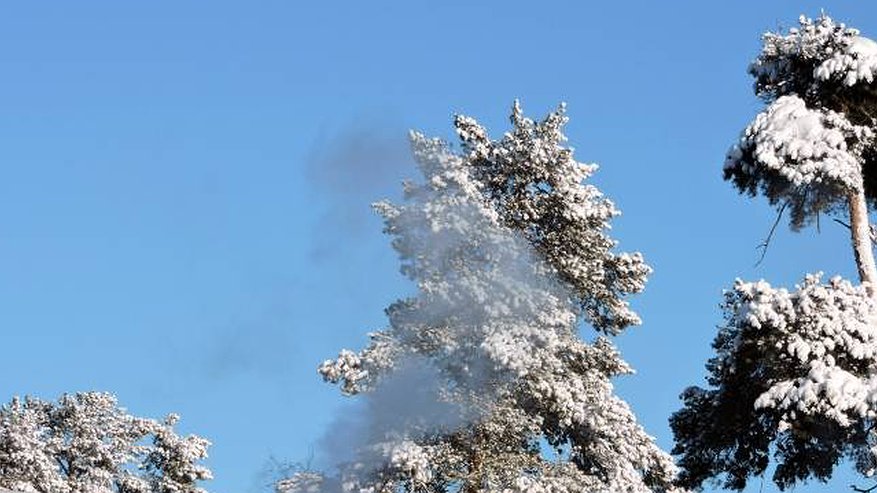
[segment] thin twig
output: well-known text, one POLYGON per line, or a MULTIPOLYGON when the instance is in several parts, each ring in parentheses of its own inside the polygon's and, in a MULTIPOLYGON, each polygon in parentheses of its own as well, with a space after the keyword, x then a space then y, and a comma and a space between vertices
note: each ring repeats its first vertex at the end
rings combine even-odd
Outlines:
MULTIPOLYGON (((872 244, 877 244, 877 227, 873 224, 869 224, 869 236, 872 244)), ((850 225, 839 219, 833 218, 834 221, 848 229, 852 229, 850 225)))
POLYGON ((874 485, 868 488, 862 488, 858 487, 855 485, 850 485, 850 486, 853 490, 854 491, 858 493, 869 493, 877 489, 877 484, 874 485))
POLYGON ((770 229, 768 234, 763 242, 756 247, 757 250, 760 249, 761 253, 758 260, 755 265, 756 267, 761 264, 761 263, 765 257, 767 251, 771 240, 780 221, 785 210, 789 204, 789 201, 785 201, 779 210, 776 218, 770 229))

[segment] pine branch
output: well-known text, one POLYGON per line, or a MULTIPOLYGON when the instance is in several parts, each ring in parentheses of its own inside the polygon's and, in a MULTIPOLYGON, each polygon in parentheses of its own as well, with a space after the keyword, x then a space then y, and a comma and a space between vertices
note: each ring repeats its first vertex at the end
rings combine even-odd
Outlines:
MULTIPOLYGON (((877 227, 873 224, 869 225, 870 234, 869 234, 871 242, 874 244, 877 244, 877 227)), ((850 229, 850 225, 839 219, 833 218, 835 222, 849 229, 850 229)))

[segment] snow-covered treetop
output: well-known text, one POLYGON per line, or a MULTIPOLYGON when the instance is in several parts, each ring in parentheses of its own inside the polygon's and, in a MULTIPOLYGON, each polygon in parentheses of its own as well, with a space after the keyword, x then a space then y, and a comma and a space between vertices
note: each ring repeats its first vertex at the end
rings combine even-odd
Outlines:
POLYGON ((819 274, 808 275, 794 291, 773 287, 765 281, 745 282, 738 280, 725 297, 724 308, 726 320, 713 344, 716 354, 707 365, 711 389, 688 388, 683 395, 686 407, 670 419, 678 443, 674 453, 681 454, 682 484, 694 488, 708 478, 724 475, 726 488, 743 489, 748 476, 762 474, 768 464, 771 442, 776 444, 777 467, 773 479, 784 488, 811 476, 825 480, 839 461, 846 457, 854 459, 860 472, 871 475, 877 463, 874 446, 877 440, 870 427, 877 413, 877 306, 864 289, 838 277, 822 284, 819 274))
POLYGON ((760 191, 772 204, 790 206, 792 229, 799 228, 822 212, 832 212, 846 202, 848 194, 863 189, 870 200, 877 198, 877 177, 869 165, 874 159, 875 117, 877 113, 877 92, 874 85, 874 74, 877 69, 877 43, 823 14, 815 21, 802 16, 798 28, 790 29, 787 34, 771 33, 764 34, 762 52, 750 66, 750 72, 755 78, 755 92, 769 104, 742 133, 738 142, 731 147, 726 158, 724 170, 725 179, 732 180, 739 191, 753 195, 760 191))
POLYGON ((133 417, 118 406, 115 397, 108 393, 85 392, 63 395, 56 404, 28 397, 23 400, 15 398, 0 409, 0 486, 23 492, 56 493, 205 493, 197 484, 212 477, 210 470, 199 463, 207 456, 208 441, 195 435, 181 437, 172 428, 179 418, 172 414, 162 421, 133 417))
POLYGON ((615 242, 607 234, 610 219, 619 212, 597 189, 583 182, 596 168, 578 163, 562 144, 563 107, 538 124, 523 117, 517 104, 512 115, 513 131, 494 141, 472 118, 458 117, 455 123, 464 147, 460 153, 442 141, 412 133, 412 150, 424 179, 406 184, 403 203, 379 202, 376 206, 402 262, 402 272, 417 284, 417 294, 394 303, 387 309, 389 327, 371 335, 372 343, 361 352, 342 350, 337 359, 324 362, 318 370, 327 381, 340 384, 343 392, 365 399, 365 430, 341 429, 348 449, 358 451, 331 477, 304 472, 278 484, 283 492, 488 491, 492 492, 671 491, 674 465, 641 428, 626 403, 614 395, 611 377, 632 371, 608 339, 601 336, 590 344, 578 338, 578 324, 584 319, 603 332, 615 333, 638 320, 623 298, 641 289, 650 270, 639 254, 613 253, 615 242), (556 461, 541 456, 540 440, 561 451, 556 461))
MULTIPOLYGON (((570 334, 580 313, 599 330, 613 334, 640 320, 625 300, 626 295, 641 291, 650 270, 639 253, 613 253, 616 242, 608 236, 609 221, 620 212, 596 187, 583 183, 597 168, 574 161, 571 149, 561 146, 566 139, 560 130, 567 119, 563 105, 538 124, 524 117, 516 101, 511 120, 515 129, 500 140, 490 140, 485 129, 470 117, 458 116, 455 122, 465 152, 455 153, 444 141, 411 133, 413 154, 425 179, 422 184, 405 183, 405 205, 380 202, 375 207, 385 219, 385 232, 393 236, 393 246, 402 260, 402 272, 417 283, 421 296, 394 303, 387 311, 393 330, 410 326, 421 345, 426 333, 436 337, 443 332, 425 329, 431 325, 470 336, 479 333, 462 326, 494 323, 503 314, 530 318, 523 326, 536 326, 544 338, 548 326, 570 334), (429 323, 411 318, 428 316, 429 323)), ((323 367, 323 375, 333 381, 342 381, 346 391, 355 391, 355 381, 368 375, 350 351, 343 351, 337 360, 323 367)), ((389 360, 394 352, 392 339, 379 332, 368 355, 376 362, 389 360)), ((496 356, 525 369, 531 356, 522 351, 513 358, 496 356)), ((512 338, 505 334, 502 339, 522 341, 524 333, 512 338)))
POLYGON ((861 35, 858 30, 836 22, 823 13, 815 21, 802 15, 799 19, 799 27, 790 29, 787 34, 769 32, 764 35, 762 52, 751 65, 749 70, 756 80, 756 92, 761 96, 771 100, 787 94, 807 95, 820 99, 819 93, 830 90, 838 90, 838 86, 849 88, 871 84, 877 71, 877 43, 861 35))
POLYGON ((628 307, 625 297, 643 291, 647 276, 651 271, 639 253, 613 253, 616 242, 608 234, 611 219, 621 213, 595 186, 583 182, 597 170, 597 165, 580 163, 574 159, 573 150, 563 145, 566 139, 562 131, 567 119, 564 104, 538 123, 523 116, 520 107, 516 101, 511 118, 513 129, 498 140, 491 140, 485 129, 471 118, 458 116, 455 123, 465 154, 466 165, 504 224, 521 233, 569 286, 594 328, 614 335, 628 326, 639 324, 641 319, 628 307))

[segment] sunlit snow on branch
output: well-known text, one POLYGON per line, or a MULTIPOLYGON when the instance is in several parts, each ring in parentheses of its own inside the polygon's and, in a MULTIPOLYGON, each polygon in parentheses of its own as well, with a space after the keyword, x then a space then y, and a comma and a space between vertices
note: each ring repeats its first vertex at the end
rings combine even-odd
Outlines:
POLYGON ((809 476, 823 477, 840 458, 847 456, 860 461, 863 473, 872 469, 875 457, 869 456, 872 433, 870 424, 877 415, 877 380, 874 375, 877 352, 877 307, 864 288, 837 277, 823 284, 817 274, 810 275, 793 291, 773 287, 765 281, 749 282, 737 281, 732 289, 726 293, 724 307, 726 320, 713 345, 717 354, 708 364, 710 389, 689 388, 684 395, 686 409, 674 415, 672 422, 685 471, 684 476, 692 485, 706 477, 721 473, 726 475, 726 486, 737 488, 746 474, 760 474, 766 467, 770 441, 778 440, 776 480, 789 486, 794 479, 809 476), (818 459, 806 456, 820 450, 818 459))
POLYGON ((863 187, 862 170, 865 147, 873 143, 874 133, 869 127, 854 125, 842 114, 826 109, 809 109, 801 98, 791 95, 780 97, 756 118, 742 133, 739 142, 732 147, 725 162, 724 173, 726 179, 732 179, 739 190, 754 194, 759 190, 773 203, 787 203, 791 206, 793 226, 798 227, 820 212, 846 203, 847 191, 859 190, 863 187))
POLYGON ((802 15, 799 19, 799 26, 788 30, 787 34, 769 32, 764 35, 762 52, 750 67, 750 72, 756 79, 758 93, 775 97, 792 93, 811 93, 830 88, 833 82, 847 87, 872 83, 877 72, 877 43, 861 35, 858 31, 823 14, 814 20, 802 15))
POLYGON ((877 43, 869 38, 853 35, 846 38, 843 48, 838 50, 828 59, 823 62, 817 67, 815 77, 820 80, 842 79, 845 85, 852 86, 858 83, 864 83, 871 84, 874 80, 874 75, 877 70, 877 43))

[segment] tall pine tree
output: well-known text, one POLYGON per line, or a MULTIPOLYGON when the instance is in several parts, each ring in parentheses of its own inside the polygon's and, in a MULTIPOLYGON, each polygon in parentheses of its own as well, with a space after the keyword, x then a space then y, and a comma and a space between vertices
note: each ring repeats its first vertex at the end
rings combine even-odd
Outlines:
POLYGON ((683 486, 697 488, 707 479, 720 479, 725 487, 743 490, 749 477, 764 473, 773 455, 777 465, 772 479, 783 489, 810 478, 826 480, 840 461, 850 458, 862 474, 871 475, 877 466, 877 434, 873 431, 877 412, 877 319, 875 300, 877 281, 868 208, 877 202, 877 146, 874 141, 877 130, 877 43, 825 15, 813 20, 801 16, 799 26, 784 33, 765 33, 761 53, 748 69, 755 80, 755 92, 768 106, 747 126, 725 160, 724 175, 742 194, 762 194, 782 212, 789 210, 792 230, 802 228, 827 213, 848 224, 859 284, 836 277, 823 281, 820 274, 810 274, 792 291, 765 283, 737 281, 724 297, 725 319, 713 344, 716 354, 707 364, 709 388, 690 387, 683 393, 684 407, 671 418, 683 486))
POLYGON ((499 139, 491 139, 484 128, 471 118, 459 116, 454 123, 462 146, 456 151, 444 142, 415 133, 411 137, 413 152, 423 176, 422 183, 406 183, 403 204, 376 204, 402 263, 402 272, 417 284, 416 295, 394 302, 387 310, 390 326, 371 335, 371 345, 359 352, 344 351, 318 368, 323 377, 364 402, 357 417, 341 421, 332 432, 350 451, 328 475, 302 471, 278 483, 278 491, 433 492, 673 492, 674 463, 641 428, 627 404, 614 394, 611 378, 631 371, 608 338, 641 321, 628 305, 627 296, 642 291, 650 270, 639 253, 618 253, 607 229, 619 210, 595 187, 585 183, 597 167, 576 162, 561 130, 567 119, 562 106, 539 123, 524 117, 516 103, 511 116, 512 130, 499 139), (578 337, 581 321, 596 331, 590 343, 578 337))

